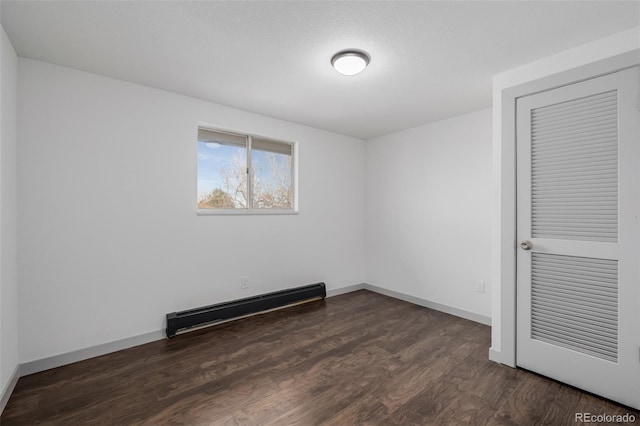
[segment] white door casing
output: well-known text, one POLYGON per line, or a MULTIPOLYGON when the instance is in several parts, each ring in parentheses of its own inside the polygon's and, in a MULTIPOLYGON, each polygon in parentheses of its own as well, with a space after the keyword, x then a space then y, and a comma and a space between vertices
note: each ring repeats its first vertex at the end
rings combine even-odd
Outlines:
POLYGON ((521 98, 517 102, 517 242, 531 242, 531 248, 517 248, 517 365, 636 408, 640 408, 640 201, 640 114, 638 110, 639 68, 634 68, 521 98))

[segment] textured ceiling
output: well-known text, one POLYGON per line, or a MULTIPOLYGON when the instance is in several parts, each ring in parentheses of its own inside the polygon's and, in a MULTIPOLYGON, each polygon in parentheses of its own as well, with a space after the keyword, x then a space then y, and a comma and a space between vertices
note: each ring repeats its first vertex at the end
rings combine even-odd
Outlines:
POLYGON ((73 2, 2 1, 2 23, 19 55, 138 83, 364 139, 490 106, 492 74, 640 25, 640 3, 608 1, 508 2, 461 1, 441 2, 280 2, 94 1, 73 2), (371 65, 358 76, 344 77, 330 67, 332 54, 346 48, 359 48, 371 53, 371 65))

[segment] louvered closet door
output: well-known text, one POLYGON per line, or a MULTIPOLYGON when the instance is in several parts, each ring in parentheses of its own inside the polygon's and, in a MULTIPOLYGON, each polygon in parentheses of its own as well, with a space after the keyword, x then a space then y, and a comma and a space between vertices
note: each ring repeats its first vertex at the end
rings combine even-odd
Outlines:
POLYGON ((640 114, 637 109, 639 70, 635 68, 518 99, 517 107, 517 365, 636 408, 640 408, 640 178, 640 114))

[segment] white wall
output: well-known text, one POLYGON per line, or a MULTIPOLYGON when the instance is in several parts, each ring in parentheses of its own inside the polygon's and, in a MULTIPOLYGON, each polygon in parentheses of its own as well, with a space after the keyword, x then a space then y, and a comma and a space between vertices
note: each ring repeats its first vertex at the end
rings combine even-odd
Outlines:
POLYGON ((369 140, 366 146, 366 283, 488 317, 490 313, 491 268, 491 108, 369 140), (485 280, 486 292, 482 294, 473 291, 476 280, 485 280))
POLYGON ((0 186, 0 402, 7 387, 11 385, 11 381, 18 365, 18 311, 17 266, 17 237, 16 232, 17 222, 16 173, 16 122, 17 56, 3 28, 0 27, 0 186))
MULTIPOLYGON (((515 367, 516 362, 515 353, 515 253, 514 248, 515 236, 515 147, 512 141, 514 132, 513 125, 515 118, 511 117, 503 122, 503 109, 513 109, 513 105, 503 105, 505 93, 515 87, 572 70, 610 58, 635 52, 640 48, 640 26, 557 54, 493 76, 493 165, 492 192, 493 196, 492 209, 492 242, 491 253, 493 285, 492 310, 492 346, 490 350, 490 359, 515 367)), ((595 71, 591 76, 582 76, 583 79, 602 73, 609 65, 603 65, 599 71, 595 71)), ((550 87, 563 83, 555 82, 550 87)))
POLYGON ((364 141, 170 93, 28 59, 19 58, 18 149, 19 233, 20 359, 23 363, 161 329, 166 313, 320 281, 334 289, 364 282, 364 208, 364 141), (284 216, 196 216, 196 138, 198 122, 293 141, 299 141, 300 214, 284 216), (240 290, 240 276, 249 275, 250 289, 240 290))

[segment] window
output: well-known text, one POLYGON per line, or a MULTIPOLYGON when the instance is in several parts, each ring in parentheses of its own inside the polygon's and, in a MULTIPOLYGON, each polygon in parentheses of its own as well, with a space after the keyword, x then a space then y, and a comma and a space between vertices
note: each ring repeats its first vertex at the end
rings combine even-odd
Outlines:
POLYGON ((291 213, 295 212, 294 187, 294 144, 256 136, 238 134, 198 128, 198 195, 197 202, 198 212, 202 214, 215 213, 291 213))

